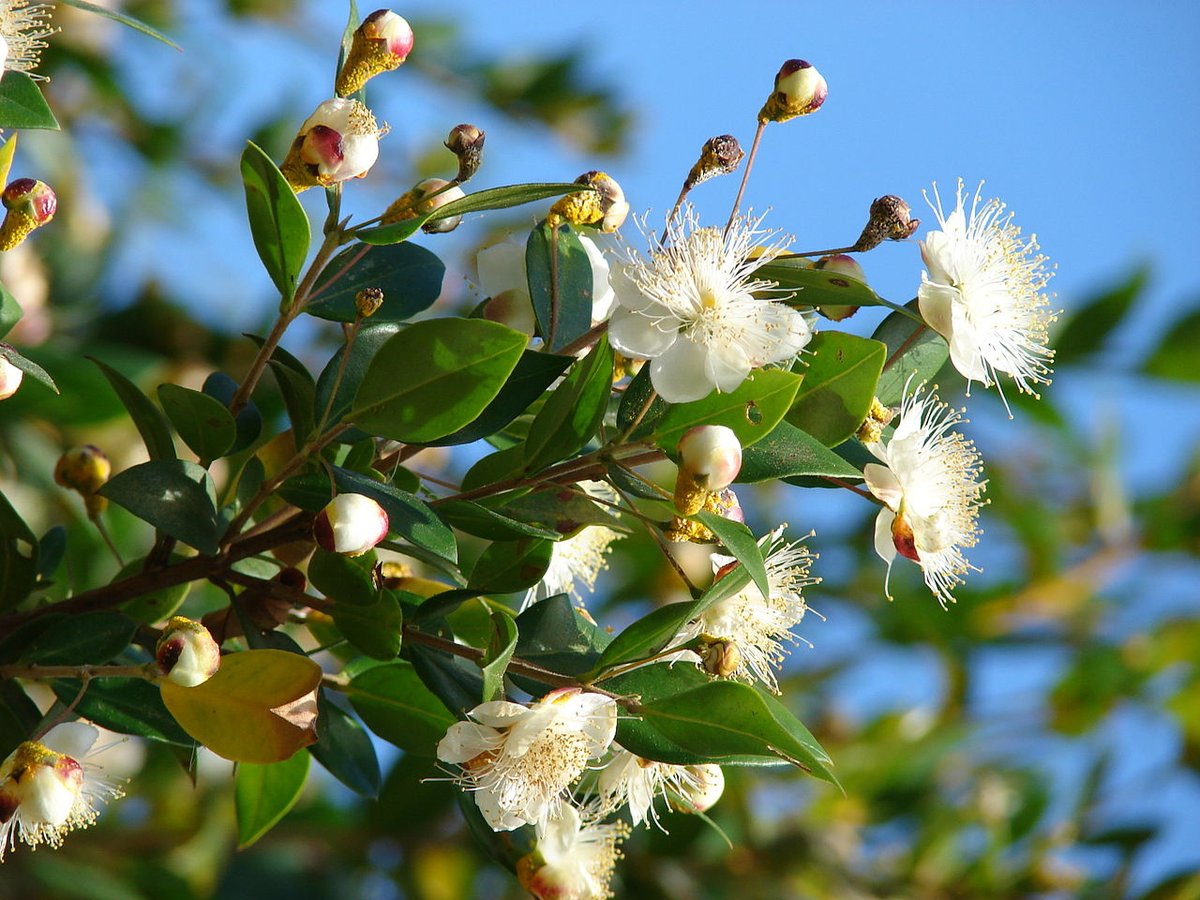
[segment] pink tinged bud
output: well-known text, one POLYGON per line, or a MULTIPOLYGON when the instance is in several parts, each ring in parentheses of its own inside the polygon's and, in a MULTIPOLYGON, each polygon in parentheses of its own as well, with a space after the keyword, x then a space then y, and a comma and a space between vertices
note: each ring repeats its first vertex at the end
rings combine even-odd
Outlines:
POLYGON ((358 556, 366 553, 382 541, 387 536, 389 525, 387 514, 377 502, 370 498, 360 494, 347 493, 338 495, 317 515, 313 526, 314 538, 320 547, 328 551, 348 556, 358 556))
POLYGON ((739 474, 742 458, 742 450, 740 442, 731 428, 719 425, 705 425, 691 428, 683 436, 678 445, 681 470, 687 472, 699 486, 710 492, 720 491, 729 486, 739 474))
POLYGON ((799 59, 790 59, 785 62, 775 77, 774 90, 758 116, 760 120, 782 122, 798 116, 810 114, 820 109, 827 97, 828 90, 826 81, 816 68, 806 61, 799 59))
POLYGON ((707 812, 716 804, 723 794, 725 783, 723 771, 719 765, 711 764, 701 764, 687 767, 687 772, 692 777, 682 780, 678 798, 672 798, 672 806, 681 812, 694 814, 707 812))
POLYGON ((295 191, 318 185, 327 187, 350 179, 365 176, 378 158, 378 143, 382 133, 368 107, 353 99, 334 98, 323 102, 303 124, 281 169, 295 191))
POLYGON ((29 178, 15 179, 8 185, 0 196, 5 207, 10 210, 20 210, 28 212, 40 226, 48 222, 53 218, 57 208, 57 200, 55 192, 45 183, 29 178))
POLYGON ((814 264, 815 269, 846 276, 866 284, 867 280, 865 273, 860 264, 852 257, 846 254, 836 254, 823 257, 814 264))
POLYGON ((388 53, 392 56, 398 58, 398 63, 402 63, 412 50, 414 43, 414 33, 406 19, 388 9, 380 9, 367 16, 359 27, 364 38, 384 42, 388 53))
POLYGON ((0 357, 0 400, 7 399, 15 394, 22 382, 24 375, 23 371, 10 363, 7 359, 0 357))
MULTIPOLYGON (((414 190, 424 197, 416 206, 417 213, 424 215, 433 212, 454 201, 462 199, 466 196, 461 187, 443 179, 437 178, 429 178, 418 183, 414 190)), ((427 233, 447 233, 458 227, 462 220, 462 216, 452 216, 447 218, 431 220, 421 227, 427 233)))
POLYGON ((220 666, 220 648, 204 624, 182 617, 174 617, 169 622, 156 647, 156 661, 160 672, 167 680, 184 687, 194 687, 206 681, 216 673, 220 666))

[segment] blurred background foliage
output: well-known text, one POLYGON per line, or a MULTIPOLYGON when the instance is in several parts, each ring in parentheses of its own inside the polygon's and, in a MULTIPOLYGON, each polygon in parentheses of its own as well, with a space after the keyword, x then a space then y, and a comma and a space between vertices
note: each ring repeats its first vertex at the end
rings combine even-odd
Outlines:
MULTIPOLYGON (((1013 429, 993 395, 977 392, 971 409, 989 480, 981 574, 958 592, 958 606, 943 612, 908 569, 896 571, 892 604, 881 597, 882 567, 871 549, 871 510, 838 492, 764 492, 743 501, 758 532, 785 518, 802 531, 818 519, 823 583, 809 595, 815 613, 802 630, 815 646, 795 648, 780 687, 834 759, 845 793, 782 769, 734 770, 711 822, 670 816, 670 834, 638 832, 617 872, 618 895, 643 898, 962 897, 1199 897, 1200 629, 1195 603, 1200 549, 1200 454, 1153 490, 1133 494, 1122 479, 1120 429, 1060 401, 1059 384, 1132 397, 1167 391, 1185 421, 1200 401, 1200 306, 1181 304, 1176 322, 1144 357, 1114 371, 1106 347, 1153 287, 1153 270, 1132 265, 1124 280, 1093 296, 1059 298, 1069 311, 1057 330, 1058 382, 1037 403, 1009 397, 1021 427, 1013 429)), ((116 398, 83 355, 99 356, 150 389, 165 379, 195 387, 213 367, 238 374, 252 347, 238 332, 263 328, 272 306, 246 234, 236 159, 248 136, 279 159, 298 122, 326 92, 335 35, 318 33, 293 0, 227 0, 221 9, 168 0, 141 0, 122 7, 174 36, 188 51, 182 55, 78 10, 61 8, 43 70, 63 134, 23 134, 14 176, 33 175, 53 184, 61 200, 55 225, 3 260, 2 279, 27 310, 11 340, 58 379, 61 398, 30 383, 0 410, 0 486, 39 531, 65 524, 68 538, 59 590, 112 577, 116 570, 74 498, 54 489, 50 469, 61 448, 86 441, 105 446, 118 469, 138 461, 139 444, 116 398), (253 48, 289 70, 255 81, 253 48)), ((130 795, 58 852, 13 852, 0 871, 0 898, 401 897, 427 899, 517 896, 520 889, 476 849, 457 810, 454 792, 428 764, 383 747, 387 773, 377 803, 353 796, 330 778, 314 777, 295 811, 252 849, 235 852, 232 786, 227 764, 202 759, 196 786, 164 747, 116 747, 130 795)), ((419 177, 452 169, 441 136, 464 115, 430 111, 431 97, 458 96, 466 109, 512 119, 537 143, 555 140, 605 166, 627 148, 636 118, 617 88, 592 78, 582 46, 539 58, 491 57, 464 43, 459 24, 412 19, 419 38, 399 105, 381 110, 394 129, 378 173, 348 196, 356 214, 370 216, 419 177)), ((649 547, 619 545, 591 607, 598 621, 620 625, 673 577, 649 547)), ((476 223, 435 246, 455 272, 469 272, 469 253, 485 236, 476 223)), ((313 326, 297 335, 292 350, 320 367, 337 336, 313 326)), ((470 308, 473 292, 452 274, 438 309, 470 308)), ((197 587, 187 607, 196 615, 224 600, 197 587)), ((447 456, 421 464, 460 473, 471 460, 447 456)), ((496 233, 523 219, 493 216, 482 223, 496 233)), ((259 405, 267 416, 283 414, 268 390, 259 405)), ((114 508, 115 532, 139 526, 114 508)), ((943 395, 963 388, 944 373, 943 395)))

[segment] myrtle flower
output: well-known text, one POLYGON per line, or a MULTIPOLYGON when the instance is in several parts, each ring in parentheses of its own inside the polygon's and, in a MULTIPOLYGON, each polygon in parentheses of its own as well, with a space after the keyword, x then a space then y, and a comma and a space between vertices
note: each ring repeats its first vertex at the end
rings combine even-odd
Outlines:
MULTIPOLYGON (((41 51, 47 46, 45 39, 58 30, 47 25, 53 10, 52 5, 41 3, 30 4, 28 0, 0 0, 0 78, 7 70, 29 72, 39 64, 41 51)), ((31 74, 32 78, 44 80, 44 76, 31 74)))
MULTIPOLYGON (((786 526, 782 525, 764 539, 771 548, 765 558, 770 593, 766 597, 752 581, 735 594, 708 607, 698 618, 683 629, 676 641, 702 637, 705 643, 699 655, 704 668, 712 674, 747 682, 760 681, 772 692, 779 693, 774 669, 778 667, 787 653, 786 644, 798 641, 790 630, 802 620, 808 608, 802 593, 803 588, 820 581, 808 574, 814 556, 800 542, 784 543, 778 540, 786 526)), ((734 558, 713 553, 713 563, 719 578, 737 562, 734 558)))
POLYGON ((295 192, 299 192, 314 186, 328 187, 350 179, 364 177, 377 160, 379 152, 379 140, 386 132, 386 128, 380 128, 371 112, 365 105, 354 99, 333 98, 322 102, 301 127, 280 169, 295 192))
POLYGON ((985 482, 980 481, 981 461, 973 443, 951 429, 962 421, 961 414, 918 387, 901 405, 898 423, 888 443, 869 443, 868 448, 885 464, 869 463, 864 468, 865 483, 873 495, 885 504, 875 523, 875 550, 888 563, 888 575, 897 554, 919 563, 926 583, 943 606, 954 600, 951 591, 971 568, 961 551, 975 545, 978 532, 976 522, 985 482))
POLYGON ((101 776, 97 767, 85 761, 99 734, 98 729, 85 723, 74 722, 56 725, 39 741, 23 741, 0 765, 0 860, 20 840, 35 848, 40 844, 58 847, 69 832, 93 824, 98 817, 100 803, 122 796, 123 792, 114 782, 101 776))
POLYGON ((461 765, 461 774, 454 779, 461 787, 474 792, 476 804, 489 825, 496 831, 506 831, 564 814, 562 798, 588 766, 589 761, 603 755, 614 738, 618 710, 611 697, 577 688, 564 688, 553 691, 529 707, 504 700, 483 703, 467 713, 472 721, 454 722, 438 745, 437 756, 442 762, 461 765))
POLYGON ((1047 348, 1047 327, 1056 319, 1044 289, 1053 272, 1046 269, 1047 258, 1039 253, 1035 235, 1025 239, 1000 200, 981 201, 982 182, 974 195, 969 215, 965 211, 963 181, 958 182, 955 210, 946 215, 935 184, 931 205, 942 230, 929 232, 919 245, 926 268, 918 294, 920 311, 929 325, 948 340, 952 364, 969 381, 978 381, 989 387, 998 381, 998 372, 1010 375, 1022 392, 1035 394, 1033 384, 1049 384, 1053 351, 1047 348))
POLYGON ((811 328, 802 313, 761 294, 778 289, 777 282, 751 278, 752 273, 782 252, 789 240, 779 239, 769 244, 775 233, 759 228, 762 219, 736 218, 727 231, 700 226, 693 208, 685 205, 683 215, 670 225, 666 244, 649 235, 652 248, 648 259, 633 252, 614 283, 618 305, 610 320, 609 339, 616 350, 627 357, 650 359, 650 379, 656 391, 671 404, 702 399, 715 389, 725 392, 736 390, 753 369, 770 364, 791 362, 811 338, 811 328), (758 246, 764 235, 768 243, 764 248, 758 246))
POLYGON ((627 805, 634 826, 652 822, 662 828, 654 802, 660 796, 682 811, 703 812, 712 806, 720 796, 724 783, 720 768, 714 765, 688 766, 673 765, 645 759, 619 746, 613 757, 599 772, 596 784, 602 808, 606 813, 627 805))
POLYGON ((596 808, 586 808, 581 811, 567 804, 557 817, 537 824, 535 849, 517 862, 517 873, 520 884, 539 900, 603 900, 612 896, 609 885, 616 862, 622 855, 618 846, 630 831, 623 822, 601 823, 596 808))

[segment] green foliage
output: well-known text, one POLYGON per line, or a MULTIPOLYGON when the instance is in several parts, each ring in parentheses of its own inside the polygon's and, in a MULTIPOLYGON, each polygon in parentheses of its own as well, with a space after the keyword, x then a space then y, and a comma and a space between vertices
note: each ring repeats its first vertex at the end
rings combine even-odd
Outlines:
POLYGON ((238 847, 243 849, 254 844, 286 815, 298 801, 308 776, 310 757, 299 753, 287 760, 263 765, 244 763, 238 766, 234 791, 238 830, 238 847))
POLYGON ((18 71, 6 71, 6 77, 0 80, 0 129, 39 129, 60 130, 60 125, 33 79, 26 73, 18 71))
POLYGON ((529 291, 540 332, 545 338, 549 350, 557 352, 581 337, 592 326, 593 290, 592 266, 577 234, 569 224, 563 224, 554 229, 545 221, 531 231, 526 248, 526 265, 529 291))
POLYGON ((836 446, 854 434, 866 417, 879 382, 886 354, 886 347, 877 342, 835 332, 824 332, 814 336, 807 349, 811 352, 795 367, 803 373, 804 380, 787 415, 788 421, 829 447, 836 446))
POLYGON ((308 252, 310 237, 310 225, 302 206, 278 168, 266 153, 249 141, 241 159, 241 171, 245 189, 247 213, 255 246, 266 270, 285 303, 290 303, 295 294, 300 271, 308 252))

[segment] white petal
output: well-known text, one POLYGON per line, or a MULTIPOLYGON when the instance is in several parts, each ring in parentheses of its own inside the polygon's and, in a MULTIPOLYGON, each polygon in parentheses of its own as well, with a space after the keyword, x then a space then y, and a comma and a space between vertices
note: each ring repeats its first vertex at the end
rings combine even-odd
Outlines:
POLYGON ((876 520, 874 537, 875 549, 877 553, 890 567, 897 555, 895 544, 892 534, 892 525, 896 516, 889 508, 881 510, 876 520))
POLYGON ((886 504, 892 510, 898 509, 903 497, 903 492, 900 482, 889 467, 873 463, 869 463, 864 466, 863 474, 866 485, 874 496, 886 504))
POLYGON ((439 760, 453 764, 464 763, 498 746, 502 739, 498 732, 485 726, 470 722, 456 722, 449 727, 446 734, 437 745, 437 756, 439 760))
POLYGON ((494 831, 511 831, 527 823, 525 819, 511 811, 502 807, 496 794, 487 790, 476 790, 474 793, 477 806, 483 816, 494 831))
POLYGON ((79 722, 61 723, 50 730, 41 741, 43 745, 55 752, 67 755, 78 761, 86 756, 99 736, 99 730, 90 724, 79 722))
POLYGON ((507 701, 492 701, 481 704, 470 711, 469 715, 474 719, 482 724, 496 728, 501 728, 514 725, 517 721, 530 715, 531 709, 523 705, 507 701))
POLYGON ((602 251, 589 237, 582 235, 578 238, 588 257, 591 267, 593 283, 593 299, 592 322, 596 323, 606 320, 610 315, 616 302, 616 295, 610 284, 610 266, 602 251))
POLYGON ((375 134, 363 135, 343 134, 344 159, 337 168, 336 176, 339 181, 363 175, 368 172, 378 159, 379 151, 379 140, 375 134))
POLYGON ((955 303, 960 300, 961 294, 956 288, 943 284, 938 284, 928 281, 923 281, 918 290, 918 298, 919 310, 929 327, 948 339, 953 332, 952 310, 955 303))
POLYGON ((650 373, 653 386, 662 398, 670 403, 682 403, 702 399, 710 394, 715 386, 707 374, 708 349, 681 335, 664 354, 652 360, 650 373))
POLYGON ((481 250, 476 257, 480 291, 487 296, 494 297, 512 291, 529 297, 524 247, 514 240, 506 240, 481 250))
POLYGON ((705 363, 705 371, 706 379, 721 391, 727 393, 737 390, 749 375, 752 364, 746 353, 746 349, 741 344, 728 344, 709 348, 705 363))
POLYGON ((991 380, 985 367, 976 338, 975 330, 963 321, 956 321, 956 325, 949 341, 951 360, 957 370, 966 378, 973 381, 979 381, 987 385, 991 385, 991 380))
POLYGON ((622 306, 617 308, 610 319, 608 335, 611 345, 620 353, 630 358, 652 359, 667 351, 677 340, 679 322, 673 319, 658 323, 640 313, 630 311, 622 306))

